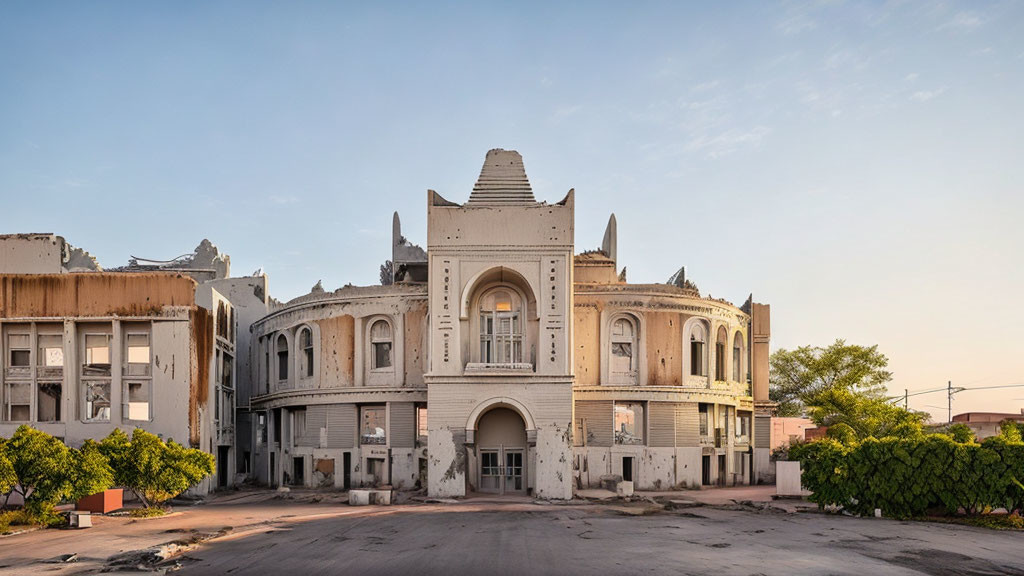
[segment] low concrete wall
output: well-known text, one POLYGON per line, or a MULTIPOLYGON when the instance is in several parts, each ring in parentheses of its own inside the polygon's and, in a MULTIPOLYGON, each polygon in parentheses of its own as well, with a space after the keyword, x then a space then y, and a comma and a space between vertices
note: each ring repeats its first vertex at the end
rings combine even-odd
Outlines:
POLYGON ((782 496, 803 496, 805 493, 802 488, 800 463, 795 461, 780 461, 775 462, 776 470, 776 477, 777 495, 782 496))

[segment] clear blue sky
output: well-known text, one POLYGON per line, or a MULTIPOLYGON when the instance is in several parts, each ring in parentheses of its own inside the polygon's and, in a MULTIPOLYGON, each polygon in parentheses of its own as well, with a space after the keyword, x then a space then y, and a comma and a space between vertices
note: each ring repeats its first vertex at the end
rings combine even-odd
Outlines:
MULTIPOLYGON (((368 3, 34 2, 0 4, 0 232, 50 231, 94 253, 106 267, 124 264, 130 255, 161 259, 189 252, 205 236, 230 255, 236 275, 266 269, 274 296, 288 300, 322 279, 326 288, 377 282, 379 264, 389 257, 390 213, 399 209, 410 240, 425 242, 425 189, 434 188, 453 201, 465 201, 489 147, 519 149, 539 200, 558 201, 570 187, 577 190, 577 250, 598 246, 609 212, 618 216, 620 260, 632 281, 663 281, 683 264, 703 291, 741 303, 749 292, 773 306, 774 348, 827 343, 840 336, 856 343, 878 343, 891 360, 895 390, 1024 382, 1024 271, 1024 149, 1024 3, 635 3, 566 5, 421 3, 383 7, 368 3)), ((1022 389, 960 395, 954 409, 1020 410, 1022 389)), ((917 397, 911 407, 946 406, 943 395, 917 397)))

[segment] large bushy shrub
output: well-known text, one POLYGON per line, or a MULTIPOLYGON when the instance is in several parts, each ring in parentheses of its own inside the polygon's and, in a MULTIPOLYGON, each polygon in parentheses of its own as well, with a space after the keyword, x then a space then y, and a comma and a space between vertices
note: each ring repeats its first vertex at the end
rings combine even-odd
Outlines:
MULTIPOLYGON (((35 519, 52 515, 53 506, 63 501, 74 500, 103 491, 113 486, 123 486, 135 492, 146 505, 159 504, 183 492, 213 472, 214 461, 212 456, 199 450, 187 448, 172 441, 165 442, 153 434, 137 429, 131 438, 118 429, 99 443, 88 439, 80 449, 69 448, 59 439, 23 424, 10 439, 0 439, 0 495, 16 492, 23 497, 26 509, 35 519)), ((7 498, 2 498, 0 503, 6 504, 7 498)))
POLYGON ((108 458, 114 472, 114 484, 128 488, 136 494, 146 507, 160 504, 180 494, 213 472, 214 460, 212 456, 199 450, 185 447, 173 441, 165 442, 155 435, 137 428, 130 439, 118 428, 99 444, 100 451, 108 458))
POLYGON ((801 461, 803 486, 814 494, 809 498, 820 505, 835 505, 857 514, 870 514, 880 508, 885 515, 895 517, 919 516, 936 509, 943 509, 949 513, 977 513, 994 508, 1024 511, 1024 443, 1003 437, 990 438, 981 443, 959 442, 944 434, 920 435, 910 434, 903 437, 870 438, 857 442, 843 443, 830 438, 795 446, 790 450, 790 458, 801 461))
POLYGON ((14 473, 12 489, 23 497, 26 508, 36 513, 46 513, 55 505, 63 500, 80 498, 111 487, 112 474, 105 457, 100 454, 95 443, 87 443, 81 450, 70 449, 57 438, 23 424, 5 444, 4 451, 14 473))

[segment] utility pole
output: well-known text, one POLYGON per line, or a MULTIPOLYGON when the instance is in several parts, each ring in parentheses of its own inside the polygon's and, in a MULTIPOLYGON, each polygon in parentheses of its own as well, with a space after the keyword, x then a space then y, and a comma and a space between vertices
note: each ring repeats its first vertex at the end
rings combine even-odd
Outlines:
POLYGON ((948 398, 948 423, 950 424, 952 423, 951 414, 951 408, 952 396, 953 392, 952 390, 951 381, 948 381, 948 386, 947 390, 948 398))
POLYGON ((908 391, 905 387, 904 403, 905 401, 905 410, 908 410, 908 391))

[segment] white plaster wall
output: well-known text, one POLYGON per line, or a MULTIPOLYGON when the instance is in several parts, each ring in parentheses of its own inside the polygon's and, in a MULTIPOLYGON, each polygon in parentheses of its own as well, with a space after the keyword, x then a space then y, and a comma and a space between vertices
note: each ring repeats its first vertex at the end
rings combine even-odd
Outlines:
POLYGON ((532 435, 527 424, 527 436, 536 440, 535 448, 528 452, 528 475, 532 469, 534 494, 540 498, 569 499, 572 495, 572 445, 571 428, 572 412, 571 387, 570 383, 510 383, 477 382, 473 383, 432 383, 428 386, 429 428, 428 445, 428 491, 432 496, 448 497, 465 495, 467 474, 471 472, 466 459, 476 457, 465 448, 467 426, 471 413, 479 407, 497 399, 510 398, 522 404, 536 427, 532 435))
POLYGON ((631 455, 634 459, 634 486, 636 490, 668 490, 684 488, 699 488, 701 478, 701 449, 696 447, 674 448, 654 448, 643 446, 628 446, 618 445, 614 447, 578 447, 574 448, 573 467, 577 485, 583 488, 599 488, 602 475, 622 475, 622 457, 631 455))

